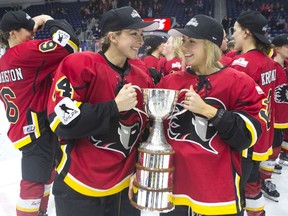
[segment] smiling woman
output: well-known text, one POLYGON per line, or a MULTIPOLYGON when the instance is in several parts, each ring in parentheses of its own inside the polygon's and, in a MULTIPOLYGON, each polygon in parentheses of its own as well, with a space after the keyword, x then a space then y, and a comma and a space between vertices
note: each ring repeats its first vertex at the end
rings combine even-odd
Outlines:
POLYGON ((57 167, 58 173, 53 187, 57 216, 100 215, 98 216, 110 215, 137 216, 140 212, 129 204, 127 188, 129 184, 129 179, 134 171, 137 151, 135 150, 139 144, 141 135, 147 124, 147 117, 138 110, 142 110, 143 98, 141 94, 136 92, 133 85, 143 88, 153 87, 153 82, 147 73, 143 71, 132 63, 137 57, 138 51, 143 43, 143 31, 155 30, 158 26, 158 22, 144 22, 135 9, 129 6, 111 10, 103 15, 100 25, 102 36, 102 49, 99 53, 85 52, 77 53, 66 58, 57 69, 50 94, 51 99, 48 103, 48 111, 50 126, 57 135, 65 140, 63 151, 59 156, 58 160, 63 162, 57 167), (72 115, 72 110, 80 110, 76 115, 72 115))

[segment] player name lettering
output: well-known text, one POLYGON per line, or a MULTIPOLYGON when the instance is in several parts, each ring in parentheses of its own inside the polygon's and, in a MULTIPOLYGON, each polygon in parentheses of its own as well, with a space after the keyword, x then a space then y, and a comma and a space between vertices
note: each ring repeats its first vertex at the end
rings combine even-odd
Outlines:
POLYGON ((14 69, 3 71, 0 72, 0 83, 14 82, 16 81, 23 80, 23 77, 21 68, 16 68, 14 69))
POLYGON ((276 80, 276 69, 272 69, 274 70, 271 70, 267 72, 261 74, 261 77, 262 85, 270 84, 272 82, 276 80))

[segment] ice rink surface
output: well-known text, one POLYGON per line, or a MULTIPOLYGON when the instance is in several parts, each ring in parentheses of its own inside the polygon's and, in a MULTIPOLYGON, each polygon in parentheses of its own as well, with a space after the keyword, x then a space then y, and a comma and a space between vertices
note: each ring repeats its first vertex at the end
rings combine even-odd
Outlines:
MULTIPOLYGON (((21 160, 21 156, 20 152, 13 147, 6 134, 8 128, 8 124, 5 115, 5 113, 2 102, 0 102, 0 173, 1 171, 0 180, 0 216, 16 216, 15 205, 18 197, 19 191, 19 184, 21 177, 20 166, 21 160)), ((281 175, 273 174, 272 181, 277 185, 277 189, 281 195, 278 203, 265 199, 266 204, 265 208, 266 212, 266 216, 288 216, 288 167, 284 165, 281 175)), ((53 197, 51 195, 49 203, 48 216, 56 216, 53 197)))

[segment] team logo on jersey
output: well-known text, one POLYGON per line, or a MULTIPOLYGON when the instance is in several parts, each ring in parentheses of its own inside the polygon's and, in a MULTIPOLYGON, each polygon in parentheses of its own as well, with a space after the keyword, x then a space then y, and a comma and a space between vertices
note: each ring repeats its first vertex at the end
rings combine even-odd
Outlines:
POLYGON ((53 41, 55 42, 63 47, 65 47, 67 44, 70 38, 70 35, 64 31, 62 30, 58 30, 53 36, 53 41))
MULTIPOLYGON (((182 114, 172 118, 169 123, 168 134, 169 138, 173 140, 180 141, 185 141, 189 143, 197 145, 206 150, 214 154, 219 153, 212 147, 212 142, 214 138, 217 134, 217 132, 213 125, 204 117, 190 112, 186 112, 182 114)), ((211 105, 216 108, 220 108, 225 109, 225 105, 220 101, 214 98, 205 98, 205 102, 211 105)), ((184 109, 181 104, 177 104, 175 109, 174 109, 173 113, 176 113, 184 109)))
POLYGON ((66 125, 70 123, 72 121, 78 116, 80 115, 80 111, 78 107, 76 105, 70 98, 66 97, 65 97, 55 106, 54 110, 57 116, 64 125, 66 125))
POLYGON ((282 84, 284 85, 277 86, 275 89, 275 102, 278 103, 288 103, 288 93, 287 86, 288 88, 287 84, 282 84))
POLYGON ((138 111, 131 110, 124 113, 121 113, 119 121, 112 125, 109 134, 109 136, 105 135, 101 136, 90 136, 90 140, 95 147, 102 148, 116 152, 121 153, 124 157, 128 156, 132 148, 137 142, 140 135, 141 130, 143 122, 141 115, 138 111))
POLYGON ((241 58, 234 60, 232 63, 232 65, 238 65, 244 67, 246 67, 247 66, 249 62, 244 59, 246 58, 241 58))
POLYGON ((175 62, 173 63, 172 64, 172 68, 176 68, 181 69, 181 63, 179 62, 175 62))

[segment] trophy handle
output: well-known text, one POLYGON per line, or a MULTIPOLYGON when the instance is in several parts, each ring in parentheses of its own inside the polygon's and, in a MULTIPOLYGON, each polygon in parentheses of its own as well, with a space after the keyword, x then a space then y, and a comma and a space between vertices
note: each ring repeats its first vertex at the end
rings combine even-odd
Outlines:
MULTIPOLYGON (((169 117, 169 119, 175 117, 184 113, 188 110, 186 109, 185 109, 181 110, 181 111, 174 114, 169 117)), ((179 96, 182 92, 186 92, 190 90, 188 89, 181 89, 179 92, 179 96)))
MULTIPOLYGON (((150 116, 145 112, 141 110, 136 107, 132 108, 136 111, 137 111, 147 116, 148 117, 150 116)), ((142 90, 139 86, 135 85, 130 86, 137 90, 139 90, 142 95, 142 90)))

